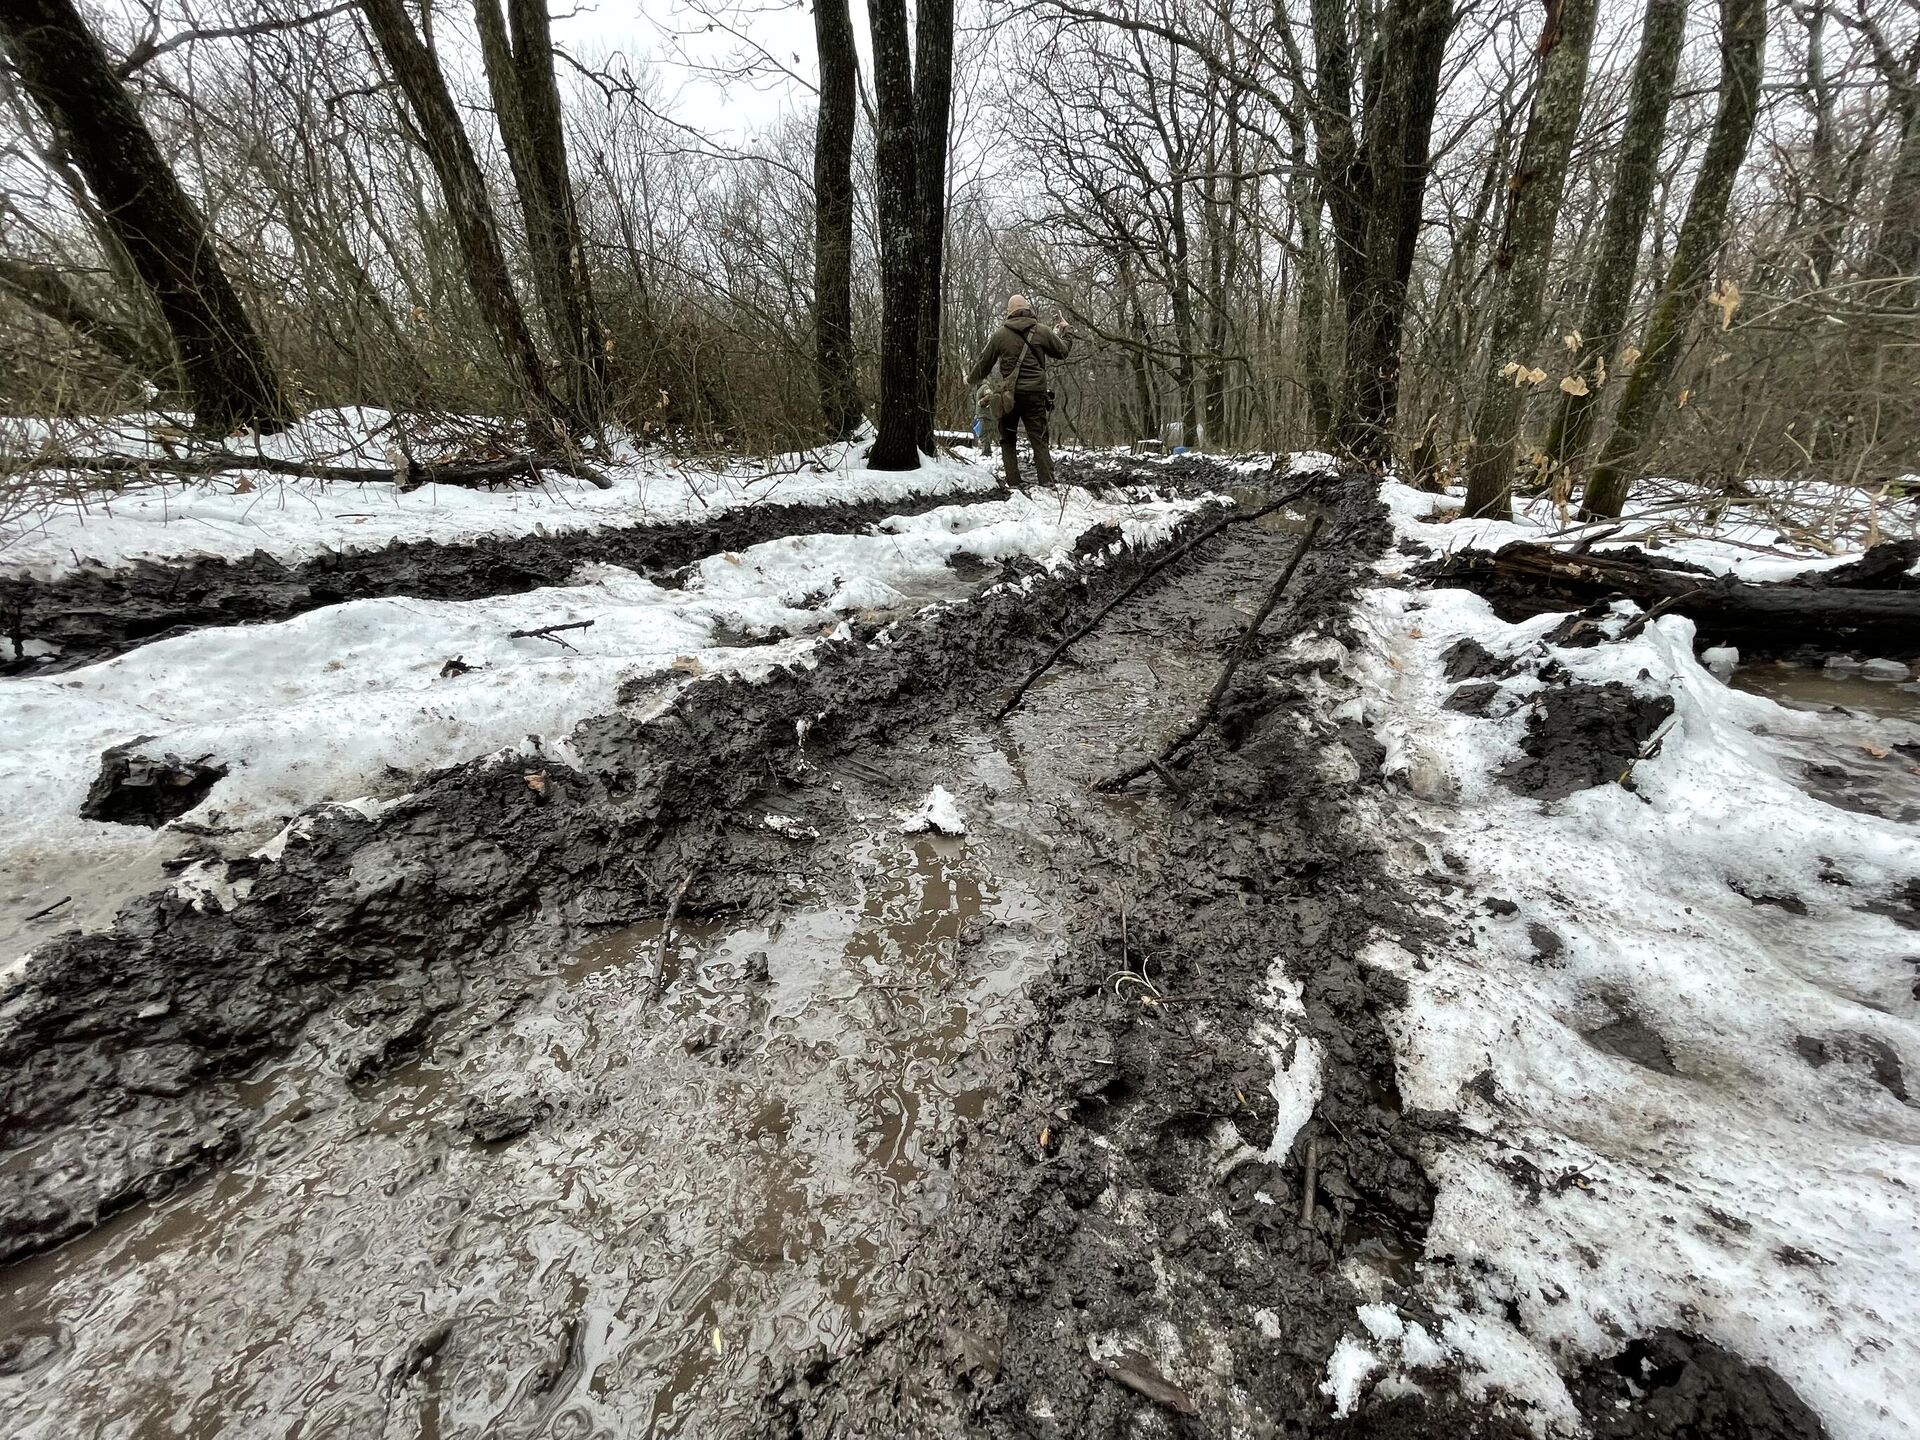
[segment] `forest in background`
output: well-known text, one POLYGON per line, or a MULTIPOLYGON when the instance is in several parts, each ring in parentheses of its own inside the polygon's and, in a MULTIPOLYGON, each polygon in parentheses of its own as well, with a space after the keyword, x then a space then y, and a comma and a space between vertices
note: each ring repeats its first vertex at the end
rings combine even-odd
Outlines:
MULTIPOLYGON (((525 416, 535 450, 585 443, 608 427, 691 450, 775 452, 850 433, 863 411, 880 426, 874 463, 898 467, 973 412, 960 376, 1015 287, 1066 313, 1087 337, 1059 382, 1061 436, 1091 445, 1157 438, 1226 450, 1329 447, 1431 479, 1467 476, 1476 510, 1500 510, 1508 485, 1555 486, 1616 514, 1634 477, 1655 471, 1735 487, 1754 477, 1816 477, 1884 488, 1920 465, 1920 7, 1910 0, 1558 0, 1524 6, 1441 0, 1024 0, 811 5, 814 54, 760 43, 754 8, 691 0, 636 19, 634 50, 701 37, 699 65, 719 86, 786 87, 785 113, 743 135, 629 54, 555 44, 544 0, 418 6, 410 0, 17 1, 0 20, 0 406, 16 417, 188 409, 218 433, 323 407, 366 405, 420 417, 525 416), (102 184, 115 163, 164 167, 171 218, 129 225, 156 187, 102 184), (77 19, 104 62, 85 84, 70 31, 77 19)), ((15 424, 14 467, 50 466, 34 427, 15 424)))

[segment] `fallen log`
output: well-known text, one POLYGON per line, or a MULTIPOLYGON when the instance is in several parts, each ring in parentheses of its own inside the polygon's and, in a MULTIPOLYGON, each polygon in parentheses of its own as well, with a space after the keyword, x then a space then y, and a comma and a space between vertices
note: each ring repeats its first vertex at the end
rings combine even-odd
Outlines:
POLYGON ((1677 561, 1664 562, 1640 550, 1576 553, 1528 542, 1512 542, 1496 552, 1462 551, 1421 567, 1419 576, 1434 583, 1466 587, 1485 597, 1502 618, 1512 621, 1623 597, 1644 608, 1684 614, 1695 622, 1701 644, 1731 644, 1748 653, 1776 653, 1808 647, 1910 657, 1920 653, 1920 579, 1909 573, 1920 556, 1920 541, 1906 540, 1880 544, 1846 565, 1777 582, 1744 581, 1677 561))
POLYGON ((16 468, 34 472, 56 470, 88 474, 202 478, 239 471, 251 471, 287 477, 346 483, 389 483, 407 491, 429 483, 476 487, 523 480, 537 484, 541 470, 581 477, 602 490, 612 488, 611 479, 578 457, 533 453, 492 460, 429 462, 408 461, 392 467, 343 466, 218 450, 157 457, 47 454, 32 458, 16 468))

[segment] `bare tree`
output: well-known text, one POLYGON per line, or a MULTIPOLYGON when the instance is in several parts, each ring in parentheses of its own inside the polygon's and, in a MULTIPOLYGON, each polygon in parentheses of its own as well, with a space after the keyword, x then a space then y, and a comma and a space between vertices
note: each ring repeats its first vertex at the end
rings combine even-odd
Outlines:
POLYGON ((1539 44, 1540 79, 1516 167, 1507 189, 1505 233, 1494 264, 1503 277, 1477 418, 1474 443, 1467 462, 1467 514, 1509 518, 1514 455, 1524 395, 1520 370, 1531 370, 1567 164, 1580 115, 1597 12, 1597 0, 1550 0, 1539 44))
POLYGON ((104 224, 152 296, 173 340, 198 426, 220 434, 239 427, 278 428, 292 413, 261 339, 224 270, 200 212, 178 182, 129 95, 119 73, 70 0, 16 0, 0 7, 0 39, 19 77, 91 190, 104 224))
POLYGON ((814 18, 819 76, 819 90, 813 168, 815 199, 814 306, 821 417, 829 438, 850 438, 862 419, 853 355, 851 291, 855 192, 853 172, 858 66, 848 0, 814 0, 814 18))
POLYGON ((1706 293, 1734 181, 1746 154, 1758 110, 1767 34, 1767 0, 1722 0, 1721 77, 1715 122, 1666 279, 1607 440, 1583 496, 1583 513, 1587 518, 1619 516, 1633 480, 1632 469, 1646 445, 1688 325, 1706 293))

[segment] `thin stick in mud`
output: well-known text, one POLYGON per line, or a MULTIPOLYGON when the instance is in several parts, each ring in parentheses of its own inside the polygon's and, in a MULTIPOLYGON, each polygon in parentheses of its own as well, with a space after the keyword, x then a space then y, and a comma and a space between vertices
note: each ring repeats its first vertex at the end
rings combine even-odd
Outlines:
POLYGON ((1148 567, 1129 585, 1093 615, 1085 624, 1062 640, 1048 656, 1023 679, 996 715, 996 720, 1003 720, 1018 706, 1029 689, 1078 641, 1090 633, 1116 608, 1143 588, 1155 575, 1189 555, 1200 545, 1232 526, 1254 522, 1298 500, 1314 487, 1316 481, 1311 480, 1256 510, 1237 512, 1213 524, 1148 567))
POLYGON ((1167 762, 1203 733, 1212 722, 1235 673, 1249 654, 1261 628, 1274 610, 1322 525, 1321 517, 1316 516, 1310 522, 1307 530, 1260 609, 1246 625, 1201 710, 1158 754, 1098 783, 1096 788, 1102 791, 1118 790, 1150 771, 1162 771, 1167 762))
POLYGON ((692 870, 684 874, 675 891, 664 916, 657 944, 649 990, 650 999, 658 1002, 664 991, 664 965, 679 907, 692 878, 692 870))

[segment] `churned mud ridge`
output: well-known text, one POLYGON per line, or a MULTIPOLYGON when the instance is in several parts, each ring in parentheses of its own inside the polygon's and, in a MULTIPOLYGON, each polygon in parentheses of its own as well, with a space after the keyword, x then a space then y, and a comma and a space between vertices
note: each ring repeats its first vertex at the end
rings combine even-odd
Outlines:
MULTIPOLYGON (((1315 715, 1296 679, 1337 654, 1314 637, 1347 638, 1355 581, 1391 538, 1370 482, 1353 476, 1328 486, 1335 513, 1254 662, 1230 690, 1219 725, 1173 773, 1184 792, 1164 854, 1113 855, 1100 872, 1057 877, 1085 937, 1033 993, 1040 1019, 1022 1045, 1006 1101, 956 1163, 955 1195, 919 1277, 924 1303, 853 1353, 775 1380, 767 1404, 788 1434, 1297 1434, 1326 1429, 1325 1363, 1363 1299, 1341 1271, 1354 1261, 1379 1267, 1389 1285, 1419 1249, 1433 1196, 1417 1157, 1420 1117, 1401 1114, 1381 1008, 1405 1002, 1404 989, 1363 967, 1357 954, 1383 928, 1417 945, 1419 923, 1382 868, 1374 840, 1348 821, 1345 788, 1378 769, 1379 748, 1366 733, 1315 715), (1292 1020, 1317 1048, 1323 1088, 1311 1118, 1275 1156, 1275 1065, 1302 1061, 1267 998, 1274 973, 1298 985, 1305 1017, 1292 1020)), ((1410 1433, 1525 1433, 1452 1416, 1455 1400, 1420 1406, 1410 1433)), ((1231 540, 1270 575, 1284 558, 1291 536, 1231 540)))
POLYGON ((900 499, 829 505, 761 502, 728 510, 707 519, 671 525, 616 526, 500 536, 460 542, 395 541, 379 549, 338 551, 294 563, 259 551, 240 559, 202 558, 180 563, 141 560, 113 569, 90 564, 51 580, 25 575, 0 576, 0 671, 49 673, 120 654, 151 641, 211 626, 279 621, 345 601, 397 596, 460 601, 563 585, 583 563, 604 562, 635 570, 670 568, 789 535, 859 531, 893 514, 917 514, 946 504, 1005 499, 1006 490, 934 491, 900 499), (29 640, 58 646, 56 657, 32 660, 22 654, 29 640))
MULTIPOLYGON (((1434 1207, 1422 1142, 1455 1126, 1452 1114, 1402 1111, 1383 1014, 1409 1002, 1404 984, 1358 958, 1383 933, 1418 956, 1438 940, 1440 922, 1390 875, 1354 790, 1379 784, 1381 748, 1365 729, 1325 713, 1325 691, 1307 676, 1337 666, 1365 566, 1393 542, 1370 482, 1350 476, 1328 484, 1332 523, 1224 704, 1221 723, 1172 770, 1180 791, 1164 849, 1101 852, 1096 832, 1070 848, 1102 863, 1054 876, 1067 932, 1083 936, 1029 992, 1037 1017, 1018 1048, 1004 1097, 954 1155, 951 1200, 914 1266, 914 1303, 879 1321, 851 1348, 769 1376, 764 1395, 768 1432, 794 1436, 1481 1436, 1512 1440, 1535 1433, 1514 1410, 1466 1399, 1454 1376, 1423 1370, 1421 1391, 1371 1395, 1340 1419, 1322 1386, 1335 1345, 1356 1328, 1355 1307, 1383 1295, 1437 1332, 1441 1323, 1411 1286, 1434 1207), (1321 1092, 1306 1123, 1275 1153, 1275 1069, 1294 1070, 1308 1041, 1317 1053, 1321 1092), (1298 985, 1298 1009, 1279 1015, 1274 981, 1298 985)), ((1819 1422, 1777 1376, 1697 1338, 1661 1332, 1569 1376, 1569 1391, 1599 1435, 1820 1437, 1819 1422)), ((1548 707, 1538 757, 1541 789, 1566 781, 1581 732, 1640 732, 1650 713, 1618 696, 1578 693, 1548 707)), ((1241 535, 1227 542, 1271 576, 1292 538, 1241 535)), ((1217 648, 1224 635, 1166 633, 1158 641, 1217 648)))
POLYGON ((579 769, 526 756, 491 758, 435 772, 371 821, 338 807, 320 807, 294 828, 279 859, 212 861, 200 889, 248 886, 238 903, 192 902, 171 888, 128 905, 110 933, 66 935, 41 948, 22 982, 0 1000, 0 1261, 47 1248, 231 1155, 246 1141, 254 1115, 231 1077, 290 1043, 312 1015, 330 1007, 330 1061, 352 1077, 371 1077, 414 1053, 488 960, 513 947, 550 948, 578 931, 658 914, 684 885, 683 913, 710 913, 756 899, 709 873, 746 798, 802 772, 815 758, 856 747, 979 686, 979 677, 1045 641, 1061 612, 1134 575, 1156 552, 1101 553, 1116 532, 1096 526, 1079 543, 1086 563, 1054 576, 1026 561, 1005 571, 1012 582, 886 627, 856 626, 854 639, 822 648, 814 668, 784 667, 759 683, 719 679, 692 683, 666 714, 648 721, 620 710, 583 721, 570 737, 579 769))

